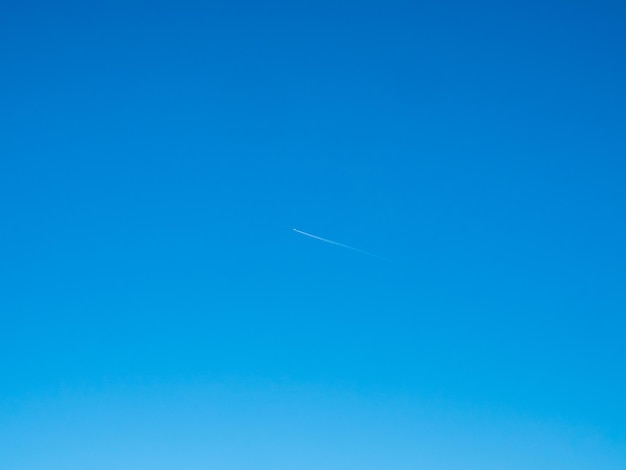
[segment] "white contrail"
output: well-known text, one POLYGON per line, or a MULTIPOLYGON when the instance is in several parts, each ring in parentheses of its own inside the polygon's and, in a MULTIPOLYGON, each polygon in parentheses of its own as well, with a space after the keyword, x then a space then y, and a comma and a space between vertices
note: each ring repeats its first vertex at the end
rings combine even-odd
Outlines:
POLYGON ((360 249, 347 245, 331 240, 324 238, 293 228, 294 232, 319 240, 331 244, 355 251, 366 255, 375 257, 381 259, 388 260, 385 258, 380 256, 360 249))

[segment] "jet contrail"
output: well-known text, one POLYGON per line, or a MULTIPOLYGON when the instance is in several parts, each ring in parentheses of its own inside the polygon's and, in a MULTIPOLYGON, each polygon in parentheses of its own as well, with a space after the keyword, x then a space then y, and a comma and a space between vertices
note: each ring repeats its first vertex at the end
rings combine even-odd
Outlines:
POLYGON ((338 246, 358 252, 366 255, 375 257, 381 259, 389 261, 385 258, 380 256, 360 249, 347 245, 331 240, 324 238, 293 228, 293 231, 300 234, 331 244, 338 246))

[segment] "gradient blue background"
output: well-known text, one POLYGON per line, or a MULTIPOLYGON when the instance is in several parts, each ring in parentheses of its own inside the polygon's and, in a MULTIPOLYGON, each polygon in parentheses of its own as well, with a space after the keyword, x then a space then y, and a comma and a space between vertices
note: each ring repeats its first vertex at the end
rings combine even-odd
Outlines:
POLYGON ((95 7, 79 2, 3 2, 0 11, 0 465, 4 469, 268 468, 591 469, 626 469, 626 160, 626 8, 623 2, 564 1, 448 2, 111 2, 95 7), (393 259, 390 263, 298 235, 293 227, 393 259))

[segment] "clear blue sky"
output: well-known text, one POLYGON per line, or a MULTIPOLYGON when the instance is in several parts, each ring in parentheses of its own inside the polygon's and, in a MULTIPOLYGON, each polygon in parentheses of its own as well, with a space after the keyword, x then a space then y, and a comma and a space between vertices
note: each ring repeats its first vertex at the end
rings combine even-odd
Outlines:
POLYGON ((0 465, 4 469, 353 469, 626 469, 626 39, 626 5, 619 1, 444 1, 438 2, 103 2, 3 2, 0 14, 0 465), (299 235, 293 227, 392 259, 388 262, 299 235))

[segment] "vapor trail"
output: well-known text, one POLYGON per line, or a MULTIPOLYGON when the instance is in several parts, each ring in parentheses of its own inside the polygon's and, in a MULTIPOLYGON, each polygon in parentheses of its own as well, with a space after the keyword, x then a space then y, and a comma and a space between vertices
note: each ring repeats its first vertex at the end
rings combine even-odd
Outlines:
POLYGON ((351 250, 363 254, 381 259, 388 260, 385 258, 380 256, 360 249, 344 244, 331 240, 324 238, 293 228, 293 231, 302 235, 304 235, 312 238, 318 240, 331 244, 351 250))

